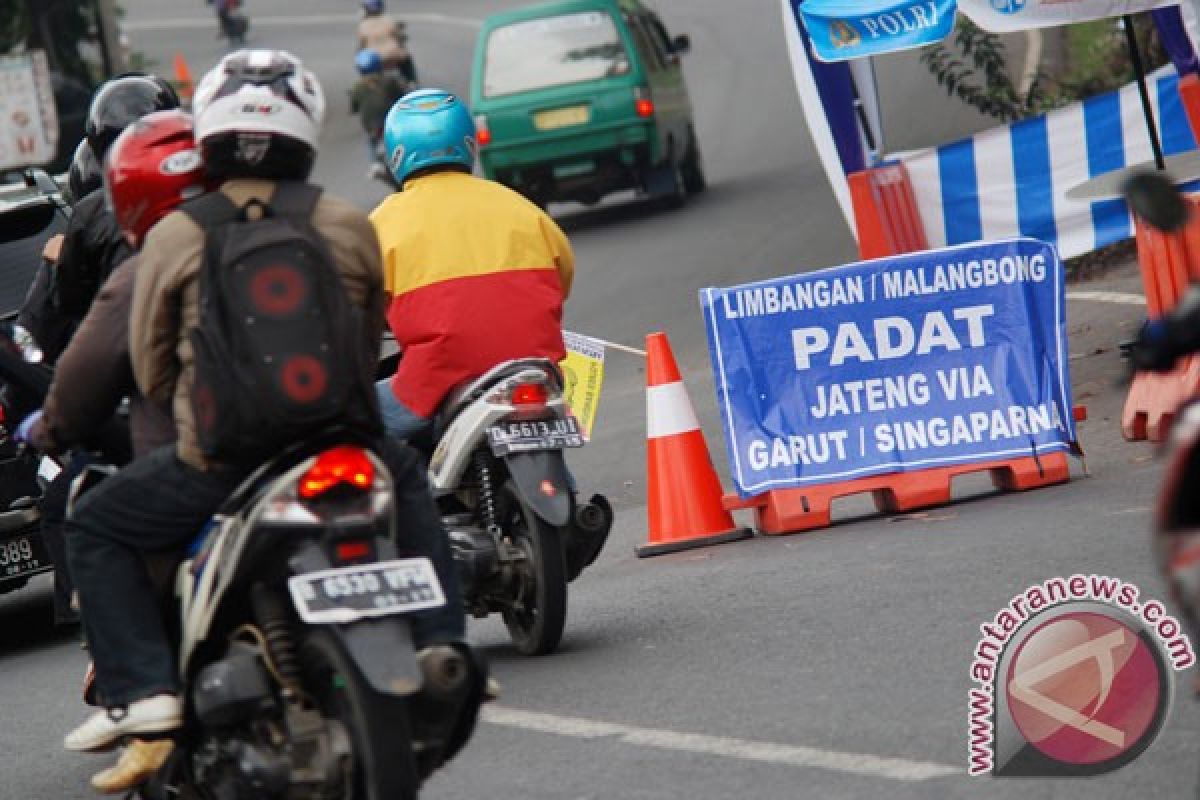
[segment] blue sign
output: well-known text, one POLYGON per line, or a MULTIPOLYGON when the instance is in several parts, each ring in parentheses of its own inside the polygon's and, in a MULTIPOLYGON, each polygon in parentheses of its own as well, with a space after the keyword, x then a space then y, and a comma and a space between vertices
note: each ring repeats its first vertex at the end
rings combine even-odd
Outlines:
POLYGON ((956 10, 956 0, 802 0, 798 6, 812 41, 817 57, 824 61, 840 61, 919 47, 942 40, 953 30, 956 10))
POLYGON ((749 497, 769 490, 848 480, 876 474, 1025 456, 1069 449, 1076 438, 1067 366, 1063 272, 1054 247, 1029 238, 898 256, 725 289, 711 288, 700 291, 733 478, 740 496, 749 497))

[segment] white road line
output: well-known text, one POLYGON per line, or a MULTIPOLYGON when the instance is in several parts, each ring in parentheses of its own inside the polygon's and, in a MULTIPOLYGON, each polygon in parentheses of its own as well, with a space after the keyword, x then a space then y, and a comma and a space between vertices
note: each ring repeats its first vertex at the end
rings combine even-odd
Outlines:
POLYGON ((1067 299, 1091 301, 1125 305, 1145 306, 1145 297, 1141 294, 1122 292, 1092 291, 1068 291, 1066 295, 1067 299))
POLYGON ((942 764, 862 754, 657 729, 644 728, 580 718, 526 711, 493 705, 483 708, 483 719, 492 725, 584 739, 613 737, 626 744, 804 768, 814 768, 907 782, 916 782, 938 777, 965 774, 964 769, 942 764))
MULTIPOLYGON (((250 17, 251 27, 282 27, 301 26, 354 25, 362 18, 357 14, 326 14, 322 15, 301 15, 250 17)), ((188 17, 169 19, 134 21, 127 20, 121 23, 122 30, 129 32, 160 31, 216 28, 215 15, 208 17, 188 17)), ((441 24, 477 29, 483 24, 481 19, 428 12, 413 12, 396 15, 405 22, 441 24)))

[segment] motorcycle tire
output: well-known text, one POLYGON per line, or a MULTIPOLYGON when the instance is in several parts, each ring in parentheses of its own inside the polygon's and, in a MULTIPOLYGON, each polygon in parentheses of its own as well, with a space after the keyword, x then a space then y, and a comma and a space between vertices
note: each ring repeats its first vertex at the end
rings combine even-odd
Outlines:
POLYGON ((381 694, 371 689, 332 633, 324 630, 315 630, 306 639, 302 649, 305 688, 315 699, 323 715, 338 720, 346 728, 353 746, 353 776, 350 791, 344 800, 417 800, 419 785, 406 704, 402 698, 381 694))
POLYGON ((506 514, 503 530, 511 538, 512 544, 524 553, 525 559, 519 571, 514 602, 501 612, 516 649, 523 655, 543 655, 553 652, 559 645, 564 630, 567 610, 567 584, 565 560, 560 532, 536 515, 521 498, 511 482, 504 489, 506 514))

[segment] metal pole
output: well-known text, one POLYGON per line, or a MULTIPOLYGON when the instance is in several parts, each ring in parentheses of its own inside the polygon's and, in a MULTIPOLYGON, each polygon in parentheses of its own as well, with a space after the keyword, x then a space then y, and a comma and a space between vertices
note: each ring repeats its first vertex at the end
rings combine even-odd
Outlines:
POLYGON ((104 64, 105 78, 126 71, 117 24, 116 10, 113 0, 95 0, 93 6, 101 54, 104 64))
POLYGON ((1154 156, 1155 164, 1159 170, 1165 170, 1165 163, 1146 83, 1145 72, 1134 28, 1132 16, 1128 15, 1122 15, 1122 21, 1138 86, 1146 124, 1154 156))

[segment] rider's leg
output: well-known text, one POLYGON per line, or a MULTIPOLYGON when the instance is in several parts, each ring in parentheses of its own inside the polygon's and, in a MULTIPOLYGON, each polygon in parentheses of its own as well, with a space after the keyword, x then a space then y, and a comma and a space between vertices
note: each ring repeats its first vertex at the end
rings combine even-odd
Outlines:
POLYGON ((422 417, 413 412, 398 399, 393 391, 391 378, 387 378, 376 383, 376 389, 383 420, 388 433, 401 440, 407 440, 424 431, 433 422, 428 418, 422 417))
POLYGON ((160 702, 159 696, 177 692, 177 680, 173 654, 141 553, 170 550, 187 544, 238 483, 239 475, 226 471, 200 471, 179 461, 171 445, 138 459, 84 496, 65 526, 70 567, 80 596, 85 628, 96 669, 96 684, 101 702, 108 707, 67 737, 67 749, 85 750, 103 746, 124 733, 165 730, 178 723, 179 703, 160 702), (127 714, 109 713, 114 709, 126 709, 127 714))

